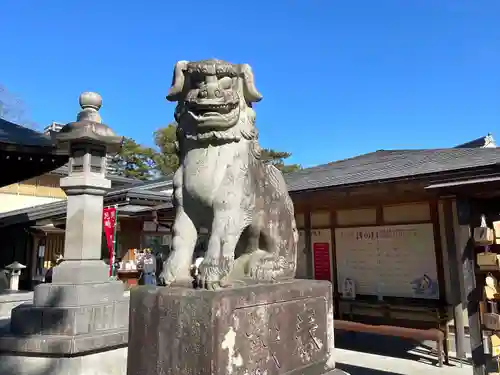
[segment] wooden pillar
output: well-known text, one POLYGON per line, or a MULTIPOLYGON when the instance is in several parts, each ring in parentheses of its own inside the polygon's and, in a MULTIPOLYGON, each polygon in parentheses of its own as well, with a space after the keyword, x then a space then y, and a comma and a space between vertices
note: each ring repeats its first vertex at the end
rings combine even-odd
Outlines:
POLYGON ((312 243, 311 226, 311 213, 308 207, 304 213, 305 246, 307 255, 306 259, 307 265, 307 273, 309 278, 314 279, 313 261, 312 248, 311 241, 312 243))
POLYGON ((456 350, 458 358, 465 359, 466 357, 465 344, 465 332, 464 315, 462 303, 462 290, 459 286, 463 283, 460 282, 460 269, 462 266, 462 259, 458 256, 459 252, 457 246, 455 238, 454 222, 452 201, 448 199, 443 201, 443 210, 445 234, 447 248, 449 275, 450 273, 450 285, 452 286, 450 289, 450 300, 452 304, 455 330, 455 338, 456 350))
MULTIPOLYGON (((36 234, 31 234, 33 237, 33 242, 31 247, 31 251, 29 259, 31 260, 31 263, 29 269, 30 271, 29 278, 31 281, 33 287, 34 285, 34 281, 37 274, 38 258, 38 248, 40 241, 40 236, 36 234)), ((28 248, 30 247, 29 245, 28 248)))
POLYGON ((336 256, 337 251, 335 237, 335 229, 337 226, 337 217, 336 210, 332 209, 330 211, 330 220, 331 242, 331 258, 332 266, 331 264, 332 280, 333 303, 334 305, 334 318, 338 318, 339 310, 339 301, 340 297, 339 288, 338 272, 337 268, 338 266, 336 256))
POLYGON ((438 281, 440 301, 443 306, 446 306, 446 289, 445 284, 446 282, 444 273, 443 254, 439 221, 438 212, 438 200, 433 200, 429 202, 430 208, 431 219, 433 226, 434 239, 435 247, 436 265, 438 281))
POLYGON ((376 225, 379 226, 383 226, 384 224, 384 219, 383 206, 380 206, 380 205, 376 207, 376 225))
MULTIPOLYGON (((486 358, 484 349, 483 334, 481 326, 480 313, 480 303, 483 291, 483 285, 476 283, 474 242, 472 236, 472 229, 471 225, 480 225, 474 222, 472 218, 471 205, 468 199, 457 199, 457 212, 459 225, 468 225, 470 230, 471 235, 467 244, 464 249, 459 249, 459 259, 461 259, 461 268, 463 272, 463 278, 465 293, 467 300, 467 309, 468 313, 470 341, 472 354, 473 372, 474 375, 486 375, 486 358)), ((474 215, 474 218, 479 218, 479 215, 474 215)))

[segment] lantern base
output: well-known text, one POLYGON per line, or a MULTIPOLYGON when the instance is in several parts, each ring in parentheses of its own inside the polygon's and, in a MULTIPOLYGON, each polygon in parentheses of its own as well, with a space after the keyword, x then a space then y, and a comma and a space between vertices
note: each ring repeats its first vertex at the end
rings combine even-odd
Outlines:
POLYGON ((12 310, 10 326, 8 332, 0 336, 0 352, 7 352, 51 355, 73 355, 104 350, 126 345, 127 341, 129 299, 125 297, 123 283, 115 280, 89 282, 88 278, 107 278, 107 268, 103 262, 90 260, 74 261, 66 261, 54 268, 54 283, 36 285, 32 304, 22 304, 12 310), (70 278, 70 270, 73 270, 73 282, 62 283, 63 279, 70 278))
POLYGON ((65 356, 29 355, 0 354, 0 373, 3 375, 17 375, 21 374, 32 375, 69 375, 86 375, 90 374, 95 375, 126 375, 127 347, 93 353, 86 355, 70 357, 65 356))

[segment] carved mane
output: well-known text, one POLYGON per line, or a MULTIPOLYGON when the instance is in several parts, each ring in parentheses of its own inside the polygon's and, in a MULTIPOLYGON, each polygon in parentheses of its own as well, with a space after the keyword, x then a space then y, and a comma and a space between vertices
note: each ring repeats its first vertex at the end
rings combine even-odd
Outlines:
POLYGON ((168 100, 178 102, 176 109, 174 114, 179 126, 183 128, 180 134, 186 139, 203 142, 205 141, 238 142, 243 139, 250 141, 257 141, 258 136, 255 127, 255 113, 252 108, 252 103, 260 101, 263 97, 258 91, 255 86, 253 73, 251 67, 247 64, 233 64, 220 60, 212 59, 195 62, 180 61, 175 64, 172 80, 172 84, 167 97, 168 100), (203 72, 201 71, 210 71, 211 74, 222 75, 227 75, 238 78, 237 92, 239 97, 239 107, 240 111, 239 118, 236 125, 228 129, 222 130, 214 130, 201 133, 183 126, 180 116, 185 110, 185 104, 186 96, 191 88, 191 74, 203 72))

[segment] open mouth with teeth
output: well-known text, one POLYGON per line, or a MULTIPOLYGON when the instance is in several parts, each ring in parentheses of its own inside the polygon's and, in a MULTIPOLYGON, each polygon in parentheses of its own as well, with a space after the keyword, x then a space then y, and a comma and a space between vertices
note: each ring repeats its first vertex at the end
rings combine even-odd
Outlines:
POLYGON ((187 107, 187 111, 192 118, 197 122, 199 127, 222 128, 227 128, 232 126, 236 123, 239 113, 238 103, 200 103, 190 102, 187 107))

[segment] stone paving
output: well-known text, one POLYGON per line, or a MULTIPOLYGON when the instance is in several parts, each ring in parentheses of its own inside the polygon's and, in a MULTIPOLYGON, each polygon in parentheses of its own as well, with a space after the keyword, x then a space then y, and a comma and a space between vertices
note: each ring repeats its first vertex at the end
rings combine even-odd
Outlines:
POLYGON ((337 366, 352 375, 416 375, 420 374, 433 375, 468 375, 472 374, 472 367, 467 363, 460 364, 457 360, 451 358, 451 366, 437 367, 437 355, 428 347, 397 338, 360 334, 336 334, 336 350, 337 366))
POLYGON ((461 368, 457 361, 452 361, 452 366, 445 366, 440 368, 435 365, 435 356, 431 356, 431 362, 425 357, 421 359, 416 356, 414 359, 408 358, 398 358, 394 357, 336 348, 337 362, 337 367, 347 372, 351 375, 418 375, 422 374, 431 375, 468 375, 472 374, 472 367, 468 364, 463 364, 461 368))

